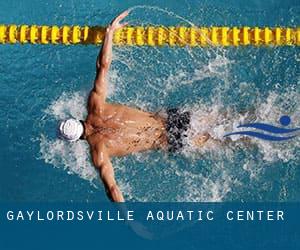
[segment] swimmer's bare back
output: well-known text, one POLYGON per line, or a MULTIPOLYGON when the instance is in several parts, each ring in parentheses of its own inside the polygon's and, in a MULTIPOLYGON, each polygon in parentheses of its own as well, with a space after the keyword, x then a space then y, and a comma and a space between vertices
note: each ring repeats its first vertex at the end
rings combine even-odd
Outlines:
POLYGON ((84 123, 85 130, 83 138, 87 140, 90 146, 93 164, 99 170, 100 176, 105 186, 108 195, 111 200, 117 202, 124 202, 123 196, 117 185, 114 175, 114 171, 111 163, 110 158, 114 156, 122 156, 136 152, 165 147, 167 146, 167 139, 164 119, 147 112, 122 105, 116 104, 111 104, 106 102, 107 90, 107 77, 112 59, 112 50, 113 36, 115 31, 127 25, 127 23, 120 23, 128 14, 127 10, 113 20, 107 28, 103 45, 96 62, 96 76, 93 89, 90 93, 88 101, 88 115, 84 123))
MULTIPOLYGON (((89 109, 89 113, 85 122, 85 126, 88 132, 85 136, 92 148, 100 144, 104 144, 109 155, 110 156, 122 156, 151 149, 157 149, 167 145, 164 121, 162 118, 154 116, 153 114, 118 104, 100 103, 93 106, 93 108, 89 109)), ((91 102, 92 103, 98 102, 97 97, 93 92, 89 99, 89 107, 91 102)))

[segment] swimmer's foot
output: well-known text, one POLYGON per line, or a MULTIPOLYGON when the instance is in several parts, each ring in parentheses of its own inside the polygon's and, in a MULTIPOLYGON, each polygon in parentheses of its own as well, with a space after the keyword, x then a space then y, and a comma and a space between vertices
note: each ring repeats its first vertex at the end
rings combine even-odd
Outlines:
POLYGON ((194 145, 197 147, 201 147, 212 137, 207 133, 200 135, 196 137, 193 141, 194 145))

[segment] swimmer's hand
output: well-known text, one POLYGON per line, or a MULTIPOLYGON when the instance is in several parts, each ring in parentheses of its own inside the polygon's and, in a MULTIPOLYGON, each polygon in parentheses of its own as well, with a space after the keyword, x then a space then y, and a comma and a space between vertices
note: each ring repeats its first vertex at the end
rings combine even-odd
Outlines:
POLYGON ((128 16, 129 12, 127 9, 126 11, 125 11, 115 18, 107 28, 107 32, 115 32, 115 31, 124 27, 129 24, 127 23, 129 22, 121 23, 120 23, 124 18, 128 16))

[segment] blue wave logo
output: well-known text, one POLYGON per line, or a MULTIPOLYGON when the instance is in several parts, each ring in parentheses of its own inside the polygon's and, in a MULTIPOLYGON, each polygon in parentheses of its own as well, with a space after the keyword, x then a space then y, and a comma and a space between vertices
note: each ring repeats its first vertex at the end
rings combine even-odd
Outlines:
POLYGON ((257 130, 261 130, 261 132, 258 131, 244 131, 232 132, 224 135, 224 137, 228 137, 234 135, 244 135, 257 138, 260 139, 270 141, 284 141, 292 139, 298 136, 296 132, 300 131, 300 128, 283 128, 289 126, 291 123, 291 118, 288 116, 282 116, 279 121, 280 123, 283 127, 277 127, 269 124, 263 123, 250 123, 241 125, 236 128, 251 128, 257 130), (262 133, 262 132, 267 132, 268 133, 262 133))

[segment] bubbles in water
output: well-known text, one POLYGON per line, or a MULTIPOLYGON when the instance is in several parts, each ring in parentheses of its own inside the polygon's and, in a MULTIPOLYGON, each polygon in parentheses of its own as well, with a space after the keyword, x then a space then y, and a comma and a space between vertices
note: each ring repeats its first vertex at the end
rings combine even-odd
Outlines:
POLYGON ((72 117, 78 119, 84 119, 87 114, 87 112, 85 106, 87 95, 86 93, 82 93, 76 92, 74 93, 62 93, 62 95, 55 101, 50 105, 46 111, 46 115, 47 114, 53 117, 58 120, 68 119, 68 118, 72 117))
POLYGON ((43 134, 40 139, 40 148, 41 158, 45 160, 45 162, 52 165, 56 167, 61 167, 66 170, 70 174, 77 174, 82 178, 91 182, 98 176, 94 168, 91 164, 90 161, 88 145, 85 143, 80 141, 72 144, 58 139, 54 140, 48 140, 43 134))
MULTIPOLYGON (((40 142, 40 158, 44 159, 44 161, 56 167, 60 167, 66 170, 70 174, 77 174, 82 178, 91 182, 98 176, 93 166, 91 165, 88 146, 86 142, 80 141, 73 143, 66 142, 55 137, 51 139, 46 135, 42 134, 39 140, 40 142)), ((50 123, 49 126, 54 126, 58 124, 58 120, 66 119, 72 117, 79 119, 84 119, 86 114, 86 99, 88 95, 76 92, 74 93, 64 93, 48 107, 45 113, 50 117, 48 120, 54 119, 54 123, 50 123)), ((57 129, 52 127, 54 132, 57 129)))

